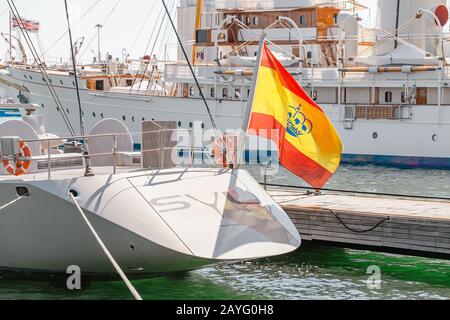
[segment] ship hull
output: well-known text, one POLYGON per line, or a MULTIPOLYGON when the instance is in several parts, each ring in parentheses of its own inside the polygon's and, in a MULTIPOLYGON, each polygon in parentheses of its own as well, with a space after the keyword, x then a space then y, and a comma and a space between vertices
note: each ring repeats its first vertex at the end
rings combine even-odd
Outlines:
MULTIPOLYGON (((343 163, 385 165, 390 166, 450 169, 450 105, 413 105, 407 110, 409 116, 397 120, 389 119, 350 119, 346 119, 346 105, 322 104, 321 106, 335 126, 344 144, 343 163)), ((191 129, 197 126, 206 129, 211 128, 211 122, 201 99, 98 92, 82 89, 81 97, 85 126, 88 132, 101 118, 113 118, 123 121, 131 130, 137 149, 140 145, 141 120, 176 121, 181 128, 191 129)), ((11 74, 0 73, 0 78, 6 79, 3 84, 8 81, 27 88, 28 93, 21 92, 15 87, 5 87, 12 98, 24 97, 30 102, 42 106, 37 112, 45 116, 48 130, 64 136, 68 132, 54 102, 48 93, 48 89, 37 72, 10 68, 11 74)), ((236 101, 209 99, 208 103, 219 129, 223 131, 242 128, 242 121, 247 105, 245 101, 236 101)), ((76 128, 79 121, 78 105, 75 88, 71 85, 72 81, 69 76, 52 76, 52 81, 71 121, 76 128)), ((274 149, 273 145, 259 152, 262 156, 258 155, 257 148, 249 147, 250 160, 267 158, 267 149, 274 149)))

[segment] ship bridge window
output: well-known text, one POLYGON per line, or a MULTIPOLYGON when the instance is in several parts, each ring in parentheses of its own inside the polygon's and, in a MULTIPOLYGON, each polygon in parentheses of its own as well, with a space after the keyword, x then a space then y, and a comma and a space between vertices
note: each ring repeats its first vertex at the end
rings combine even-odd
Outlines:
POLYGON ((223 88, 222 92, 222 96, 223 98, 227 98, 229 97, 229 93, 228 88, 223 88))
POLYGON ((248 15, 246 18, 246 25, 250 25, 251 23, 251 19, 248 15))
POLYGON ((96 83, 96 90, 101 91, 105 90, 104 89, 104 81, 102 80, 97 80, 96 83))
POLYGON ((235 89, 234 92, 234 98, 236 99, 240 99, 241 97, 241 90, 239 89, 235 89))
POLYGON ((212 87, 210 91, 210 96, 211 98, 215 98, 216 94, 215 87, 212 87))
POLYGON ((392 92, 390 91, 386 91, 385 94, 385 102, 387 103, 391 103, 392 101, 392 92))
POLYGON ((301 15, 299 19, 299 23, 300 25, 304 25, 305 23, 305 16, 303 15, 301 15))
POLYGON ((194 96, 195 92, 194 88, 195 87, 191 86, 189 88, 189 94, 191 97, 194 96))
POLYGON ((257 16, 254 16, 253 19, 253 25, 256 26, 258 25, 259 20, 257 16))
POLYGON ((133 79, 127 79, 126 82, 126 86, 131 87, 133 84, 133 79))

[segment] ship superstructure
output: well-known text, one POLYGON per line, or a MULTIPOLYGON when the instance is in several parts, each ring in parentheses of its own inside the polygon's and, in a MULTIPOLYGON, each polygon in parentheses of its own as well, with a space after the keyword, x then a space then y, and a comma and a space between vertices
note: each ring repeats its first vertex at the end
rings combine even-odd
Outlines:
MULTIPOLYGON (((178 10, 178 28, 205 96, 221 130, 241 128, 250 90, 259 36, 264 31, 279 59, 326 112, 337 128, 345 145, 344 161, 407 166, 450 168, 450 82, 446 54, 448 35, 444 30, 449 13, 444 1, 394 1, 378 0, 377 23, 373 25, 362 17, 368 17, 368 8, 355 1, 205 1, 181 1, 178 10)), ((101 87, 101 81, 114 79, 114 74, 102 75, 105 79, 95 79, 95 89, 86 76, 80 75, 84 87, 81 91, 86 126, 91 127, 101 118, 115 118, 126 122, 133 132, 140 132, 139 123, 143 120, 175 120, 181 128, 193 128, 198 123, 204 129, 210 128, 211 124, 200 99, 200 93, 186 63, 178 61, 158 61, 141 76, 117 85, 101 87), (155 69, 159 73, 155 80, 155 69)), ((43 107, 40 111, 52 120, 60 116, 39 73, 31 67, 10 65, 1 73, 0 80, 10 91, 11 96, 18 96, 43 107)), ((70 74, 50 73, 53 83, 64 100, 69 115, 76 121, 78 116, 75 92, 70 74)), ((54 127, 51 131, 64 132, 65 127, 54 127)))

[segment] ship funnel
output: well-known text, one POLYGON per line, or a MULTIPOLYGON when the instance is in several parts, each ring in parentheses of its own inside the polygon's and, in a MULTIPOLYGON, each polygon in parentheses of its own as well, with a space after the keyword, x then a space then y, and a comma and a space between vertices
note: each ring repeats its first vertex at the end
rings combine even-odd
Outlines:
MULTIPOLYGON (((423 50, 427 50, 430 46, 426 39, 432 35, 436 35, 437 30, 430 28, 429 21, 426 22, 416 19, 416 16, 421 9, 429 10, 436 15, 443 26, 448 22, 449 14, 445 0, 378 0, 377 26, 383 30, 402 39, 423 50)), ((377 55, 383 55, 391 52, 401 44, 392 37, 376 46, 375 50, 377 55)), ((377 38, 380 39, 386 37, 386 34, 379 34, 377 38)))

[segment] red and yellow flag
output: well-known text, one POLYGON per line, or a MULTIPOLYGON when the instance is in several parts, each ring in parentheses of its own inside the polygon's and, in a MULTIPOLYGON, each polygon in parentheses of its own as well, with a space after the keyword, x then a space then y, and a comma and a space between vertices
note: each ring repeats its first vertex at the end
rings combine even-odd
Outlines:
POLYGON ((342 143, 334 127, 324 112, 306 93, 292 76, 273 55, 266 44, 264 44, 254 93, 253 106, 249 129, 255 131, 259 135, 272 140, 277 144, 279 151, 280 163, 293 173, 303 179, 315 188, 322 188, 339 167, 343 148, 342 143), (276 137, 270 131, 278 130, 276 137))

